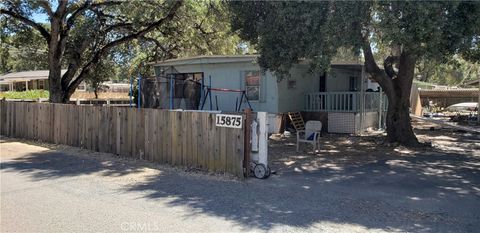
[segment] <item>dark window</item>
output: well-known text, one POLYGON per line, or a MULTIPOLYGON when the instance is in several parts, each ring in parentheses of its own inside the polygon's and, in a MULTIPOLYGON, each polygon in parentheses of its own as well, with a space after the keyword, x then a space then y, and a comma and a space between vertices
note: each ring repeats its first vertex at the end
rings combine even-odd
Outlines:
POLYGON ((349 91, 357 91, 357 82, 358 78, 354 76, 351 76, 349 80, 349 91))
POLYGON ((319 88, 319 92, 325 92, 326 90, 326 73, 323 73, 320 77, 319 88))
POLYGON ((259 101, 260 99, 260 90, 261 76, 259 71, 249 71, 245 72, 245 79, 246 95, 249 101, 259 101))

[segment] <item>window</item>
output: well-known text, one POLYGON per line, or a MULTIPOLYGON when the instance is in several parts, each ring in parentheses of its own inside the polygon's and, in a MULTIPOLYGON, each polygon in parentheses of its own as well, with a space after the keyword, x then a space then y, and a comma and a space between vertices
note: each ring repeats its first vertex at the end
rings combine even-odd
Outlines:
POLYGON ((349 91, 357 91, 357 86, 358 86, 357 82, 358 78, 353 76, 352 76, 350 77, 349 78, 349 91))
POLYGON ((44 80, 38 80, 38 89, 40 89, 44 90, 45 89, 44 80))
POLYGON ((287 87, 289 89, 295 89, 296 87, 296 80, 288 80, 287 87))
POLYGON ((260 101, 260 90, 261 76, 259 71, 248 71, 246 72, 245 73, 245 85, 246 95, 249 101, 260 101))

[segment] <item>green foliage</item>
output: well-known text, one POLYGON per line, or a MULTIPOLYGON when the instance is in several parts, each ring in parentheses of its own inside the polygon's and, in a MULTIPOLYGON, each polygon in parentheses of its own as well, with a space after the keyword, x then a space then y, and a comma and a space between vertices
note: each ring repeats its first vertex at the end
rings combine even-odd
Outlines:
POLYGON ((312 71, 320 71, 328 69, 333 58, 338 55, 340 49, 351 48, 354 54, 362 52, 366 71, 372 78, 378 82, 387 95, 389 104, 386 121, 387 138, 391 142, 398 142, 407 146, 420 146, 410 123, 408 102, 410 98, 410 89, 414 79, 415 65, 419 60, 428 61, 430 58, 445 64, 455 53, 472 60, 480 42, 480 2, 465 1, 323 1, 289 2, 285 1, 247 2, 232 1, 228 3, 233 13, 232 20, 233 29, 239 31, 241 38, 254 43, 260 54, 259 63, 263 69, 272 71, 280 78, 288 75, 292 65, 304 59, 310 61, 312 71))
POLYGON ((120 65, 117 68, 117 80, 127 80, 132 76, 136 76, 140 73, 144 77, 152 76, 154 73, 151 66, 147 63, 168 59, 204 55, 222 55, 242 53, 240 38, 234 33, 232 33, 229 19, 230 15, 226 5, 219 1, 201 1, 187 0, 179 11, 177 11, 177 20, 173 21, 168 27, 171 34, 167 36, 158 32, 152 32, 138 40, 123 45, 116 48, 112 53, 120 65))
POLYGON ((45 98, 49 98, 49 92, 45 90, 28 90, 30 91, 15 92, 17 91, 0 92, 0 98, 13 99, 32 99, 45 98))
POLYGON ((228 3, 233 13, 232 20, 233 29, 238 30, 241 38, 256 44, 258 50, 261 55, 259 62, 262 67, 282 74, 288 74, 289 67, 301 59, 311 59, 313 70, 326 69, 339 48, 351 48, 357 54, 366 36, 379 52, 385 51, 383 55, 377 58, 381 62, 388 56, 393 54, 400 49, 414 55, 418 59, 436 59, 443 62, 454 54, 464 51, 471 53, 478 50, 480 27, 480 2, 443 2, 394 1, 342 2, 329 1, 315 2, 241 2, 233 1, 228 3))
POLYGON ((358 51, 359 46, 358 33, 361 28, 351 28, 357 22, 363 22, 369 15, 369 3, 360 2, 353 4, 349 2, 253 2, 237 2, 233 1, 228 3, 233 13, 232 20, 233 29, 239 31, 241 38, 253 43, 260 54, 259 63, 261 67, 275 72, 279 75, 287 75, 292 65, 305 58, 312 60, 312 70, 322 70, 326 69, 339 48, 349 48, 358 51))
POLYGON ((478 41, 480 30, 480 3, 476 2, 458 1, 416 2, 418 1, 391 1, 393 2, 380 1, 375 10, 378 14, 378 20, 374 26, 381 30, 377 34, 382 43, 389 45, 395 44, 405 46, 413 53, 422 58, 431 58, 441 60, 449 57, 460 51, 466 51, 471 49, 478 41))
MULTIPOLYGON (((109 79, 115 81, 128 81, 131 77, 140 74, 145 77, 153 75, 152 66, 146 63, 180 57, 216 54, 233 54, 242 52, 239 45, 241 43, 239 37, 230 30, 229 12, 225 4, 218 0, 204 1, 186 0, 176 12, 175 17, 168 23, 134 40, 115 46, 102 56, 100 60, 106 59, 93 67, 92 73, 85 77, 86 81, 93 86, 109 79)), ((78 16, 70 30, 61 64, 64 69, 76 66, 80 69, 74 73, 79 74, 84 66, 90 62, 99 48, 113 40, 118 39, 144 27, 155 20, 165 16, 169 7, 176 1, 158 1, 123 1, 105 6, 95 8, 95 11, 88 10, 78 16)), ((39 32, 11 18, 12 17, 0 17, 2 24, 2 45, 0 49, 0 72, 41 69, 48 69, 47 45, 39 32), (21 56, 14 53, 18 50, 22 52, 21 56)), ((7 9, 11 6, 23 14, 30 17, 32 13, 46 13, 37 1, 11 1, 2 6, 7 9)), ((68 2, 68 7, 82 6, 83 2, 68 2)), ((103 1, 91 1, 97 3, 108 2, 108 0, 103 1)), ((49 24, 44 27, 49 28, 49 24)))
POLYGON ((86 78, 86 82, 89 86, 93 90, 95 94, 95 98, 98 98, 98 92, 107 90, 107 86, 103 86, 105 85, 101 84, 112 79, 116 75, 116 71, 114 62, 110 59, 107 58, 99 62, 93 71, 93 72, 89 73, 86 78))
POLYGON ((432 83, 440 85, 461 85, 470 81, 478 79, 480 76, 480 63, 473 63, 459 56, 455 56, 447 62, 443 63, 430 59, 431 60, 423 60, 417 63, 417 67, 416 74, 417 79, 421 81, 432 83))
POLYGON ((14 72, 19 71, 48 69, 47 51, 47 47, 40 34, 36 31, 27 27, 14 27, 11 25, 7 26, 7 20, 1 17, 0 22, 2 29, 0 32, 0 73, 14 72), (14 31, 11 30, 13 27, 14 31))

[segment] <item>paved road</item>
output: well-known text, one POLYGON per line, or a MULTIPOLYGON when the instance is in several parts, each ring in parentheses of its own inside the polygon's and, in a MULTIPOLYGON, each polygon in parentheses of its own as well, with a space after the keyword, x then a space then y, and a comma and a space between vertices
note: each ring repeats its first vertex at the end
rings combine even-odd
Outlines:
POLYGON ((449 154, 407 157, 396 160, 381 160, 371 163, 305 173, 292 172, 274 176, 267 180, 250 180, 243 182, 203 175, 179 172, 167 167, 149 167, 143 162, 127 160, 104 154, 88 152, 68 147, 50 148, 12 141, 2 141, 0 145, 1 159, 1 206, 0 231, 39 232, 132 232, 141 231, 196 232, 268 231, 281 232, 307 231, 314 232, 412 231, 417 232, 477 232, 480 228, 480 155, 463 155, 449 154))

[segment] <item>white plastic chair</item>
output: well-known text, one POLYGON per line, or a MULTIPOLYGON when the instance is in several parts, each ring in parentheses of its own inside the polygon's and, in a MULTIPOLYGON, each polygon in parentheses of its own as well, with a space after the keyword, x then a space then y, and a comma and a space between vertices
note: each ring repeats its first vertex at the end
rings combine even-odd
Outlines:
POLYGON ((301 142, 308 143, 312 144, 315 152, 316 148, 317 150, 319 145, 318 140, 319 139, 322 127, 322 123, 319 121, 307 121, 305 125, 305 130, 297 130, 297 153, 299 150, 299 145, 301 142))

